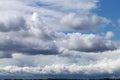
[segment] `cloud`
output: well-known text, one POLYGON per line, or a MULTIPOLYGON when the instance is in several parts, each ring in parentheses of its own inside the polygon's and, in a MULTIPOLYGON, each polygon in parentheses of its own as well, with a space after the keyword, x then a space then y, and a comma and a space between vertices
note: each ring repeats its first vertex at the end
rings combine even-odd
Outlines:
POLYGON ((117 20, 118 26, 120 26, 120 19, 117 20))
POLYGON ((58 54, 58 52, 56 44, 52 40, 55 36, 54 37, 54 33, 52 33, 52 30, 49 30, 46 25, 45 27, 44 25, 40 19, 37 13, 34 13, 31 17, 30 19, 24 19, 24 17, 18 18, 20 17, 13 18, 9 21, 6 21, 4 25, 6 26, 2 26, 1 24, 1 28, 0 35, 1 35, 0 48, 1 51, 14 53, 15 52, 30 54, 32 55, 37 54, 58 54))
POLYGON ((106 39, 112 39, 110 38, 114 37, 114 33, 112 31, 108 31, 106 34, 106 39))
POLYGON ((23 66, 17 66, 7 65, 3 67, 1 65, 0 70, 1 71, 7 74, 1 74, 4 75, 8 74, 15 75, 25 75, 23 74, 29 75, 31 74, 35 76, 36 75, 50 75, 48 74, 57 75, 74 75, 74 74, 79 76, 80 77, 84 77, 88 76, 95 77, 100 77, 102 75, 102 77, 107 77, 107 76, 112 77, 113 77, 115 73, 118 73, 114 76, 119 76, 119 61, 120 63, 119 54, 120 50, 118 48, 118 50, 103 52, 97 53, 99 54, 93 53, 79 53, 80 57, 77 57, 79 58, 72 56, 75 58, 70 58, 69 56, 63 57, 52 55, 53 56, 47 55, 48 56, 43 55, 35 56, 30 56, 17 54, 13 56, 13 59, 17 61, 20 61, 23 66), (31 62, 27 62, 31 60, 32 59, 33 64, 30 66, 28 66, 31 62), (22 58, 27 58, 28 60, 28 61, 24 59, 22 58), (59 61, 60 61, 60 63, 56 63, 59 61), (24 64, 29 64, 25 66, 24 64), (104 76, 102 74, 106 74, 104 76), (21 61, 22 59, 23 61, 23 62, 21 61), (48 61, 49 59, 49 63, 48 61), (63 59, 63 63, 62 61, 63 59), (42 63, 42 67, 41 65, 42 63), (37 61, 39 62, 36 62, 37 61))
POLYGON ((12 54, 9 52, 4 52, 0 51, 0 58, 12 58, 12 54))
POLYGON ((115 43, 110 40, 98 35, 90 34, 86 34, 76 33, 72 33, 71 35, 71 33, 67 35, 66 34, 67 38, 63 39, 62 38, 59 42, 58 40, 58 45, 60 45, 60 46, 65 48, 68 49, 77 51, 90 52, 97 52, 101 51, 112 50, 116 49, 116 47, 115 43))
POLYGON ((3 75, 11 75, 16 76, 23 75, 27 76, 31 75, 36 76, 42 75, 49 76, 58 76, 56 75, 72 77, 74 76, 76 77, 81 76, 79 77, 85 76, 89 77, 102 76, 105 74, 105 76, 110 76, 114 74, 115 73, 119 73, 119 55, 120 49, 119 51, 119 46, 116 41, 112 41, 112 37, 115 36, 113 32, 109 31, 103 36, 102 36, 95 34, 87 34, 78 32, 74 32, 68 33, 69 31, 70 29, 75 30, 89 30, 98 28, 102 26, 104 26, 110 23, 109 19, 96 14, 96 13, 92 12, 92 10, 97 9, 97 4, 99 0, 47 0, 36 0, 38 1, 32 0, 14 0, 10 1, 6 0, 2 1, 0 1, 0 12, 1 10, 0 17, 0 65, 0 76, 3 75), (68 32, 64 32, 66 29, 68 32))
MULTIPOLYGON (((38 66, 34 67, 26 67, 10 66, 2 67, 1 66, 0 71, 2 71, 8 74, 21 75, 21 76, 27 74, 31 75, 30 74, 34 75, 34 76, 39 74, 40 75, 46 75, 53 74, 50 76, 54 75, 75 75, 73 74, 77 75, 77 78, 79 75, 79 78, 84 77, 90 77, 92 78, 99 77, 97 78, 102 77, 111 77, 116 76, 114 77, 119 77, 119 67, 120 67, 119 63, 120 61, 119 59, 114 60, 110 59, 105 59, 101 60, 95 63, 91 63, 87 65, 83 65, 71 64, 70 65, 64 64, 57 64, 47 65, 42 67, 38 66), (118 73, 118 74, 114 75, 116 73, 118 73), (105 75, 102 75, 103 74, 105 75)), ((72 76, 73 79, 74 76, 72 76)), ((4 75, 6 74, 1 74, 4 75)))
POLYGON ((118 18, 116 22, 117 23, 112 26, 116 27, 116 30, 118 28, 119 30, 120 26, 120 18, 118 18))
MULTIPOLYGON (((28 76, 32 75, 37 76, 37 75, 42 76, 42 75, 47 76, 48 74, 50 78, 51 77, 57 76, 62 77, 71 76, 71 78, 77 78, 75 77, 81 78, 85 77, 89 78, 110 77, 119 77, 119 61, 120 63, 119 54, 120 50, 118 48, 118 50, 102 52, 100 52, 96 54, 96 52, 92 53, 80 53, 76 54, 81 56, 74 57, 76 56, 73 56, 71 58, 68 56, 63 56, 65 57, 60 56, 50 55, 44 56, 46 55, 31 56, 25 55, 21 55, 17 53, 18 54, 13 55, 13 59, 16 61, 19 61, 19 63, 23 64, 19 66, 15 65, 14 66, 9 64, 5 66, 1 66, 0 69, 0 71, 2 71, 1 75, 15 75, 20 76, 24 75, 28 76), (23 59, 25 58, 29 59, 27 60, 23 59), (32 63, 31 65, 31 61, 32 59, 32 63), (72 76, 75 75, 77 76, 72 76), (49 63, 48 61, 49 59, 49 63), (114 75, 115 74, 117 75, 114 75)), ((11 60, 10 58, 9 62, 11 60)), ((73 52, 72 54, 74 54, 73 52)))
POLYGON ((3 22, 4 21, 0 21, 0 31, 3 32, 16 31, 18 31, 22 29, 26 29, 26 20, 22 17, 14 17, 16 18, 13 17, 8 20, 3 22))
POLYGON ((47 0, 43 1, 41 0, 39 0, 35 2, 36 4, 37 5, 43 7, 50 8, 51 9, 55 9, 55 11, 57 7, 58 10, 65 10, 63 11, 68 10, 66 11, 73 10, 78 10, 87 11, 88 13, 88 11, 97 7, 96 4, 96 3, 100 1, 98 0, 80 0, 82 1, 78 0, 74 0, 76 1, 68 0, 70 1, 66 0, 67 1, 61 0, 55 0, 51 1, 47 0))
POLYGON ((31 19, 28 23, 28 25, 29 33, 35 35, 33 36, 39 37, 45 40, 49 40, 55 38, 55 32, 48 27, 43 21, 41 18, 41 16, 37 13, 33 13, 33 16, 32 14, 31 19))
MULTIPOLYGON (((7 17, 7 18, 14 15, 19 16, 17 15, 24 16, 22 15, 26 16, 31 15, 31 13, 35 12, 39 12, 41 16, 41 17, 46 24, 49 25, 50 28, 55 30, 59 30, 63 31, 65 29, 66 31, 65 25, 62 25, 60 22, 61 18, 62 18, 70 13, 76 13, 76 15, 79 15, 87 17, 87 16, 92 14, 93 15, 95 14, 91 12, 93 11, 91 10, 97 9, 97 2, 98 4, 99 0, 74 0, 76 1, 69 0, 63 1, 65 0, 60 1, 62 0, 57 1, 59 0, 51 0, 53 1, 45 0, 46 1, 39 0, 35 1, 33 0, 29 1, 25 0, 19 1, 21 0, 13 0, 9 2, 10 1, 5 0, 0 2, 1 6, 0 7, 1 7, 0 11, 1 9, 0 17, 7 17), (9 15, 6 13, 10 13, 9 15), (5 6, 6 5, 8 6, 5 6)), ((98 16, 99 17, 103 18, 104 17, 98 16)))
POLYGON ((104 37, 97 35, 93 34, 89 34, 73 33, 66 34, 63 32, 58 32, 53 30, 48 27, 50 26, 45 25, 45 24, 41 18, 42 17, 38 14, 40 13, 34 13, 30 16, 29 17, 31 18, 22 17, 18 17, 14 18, 14 17, 9 21, 7 21, 4 23, 5 27, 4 26, 3 28, 1 24, 1 30, 0 33, 1 37, 0 46, 0 50, 6 53, 6 52, 15 53, 20 53, 32 55, 40 55, 38 54, 49 55, 62 54, 62 48, 75 51, 86 52, 97 52, 102 51, 113 50, 117 48, 117 47, 114 42, 113 42, 109 39, 104 38, 107 37, 111 37, 108 35, 104 36, 106 37, 104 37))
POLYGON ((84 16, 85 17, 81 16, 76 15, 78 14, 72 13, 70 14, 69 14, 63 17, 61 21, 62 24, 71 29, 76 30, 86 30, 93 29, 97 28, 101 26, 105 26, 106 24, 110 23, 110 20, 104 17, 98 16, 98 15, 84 16))

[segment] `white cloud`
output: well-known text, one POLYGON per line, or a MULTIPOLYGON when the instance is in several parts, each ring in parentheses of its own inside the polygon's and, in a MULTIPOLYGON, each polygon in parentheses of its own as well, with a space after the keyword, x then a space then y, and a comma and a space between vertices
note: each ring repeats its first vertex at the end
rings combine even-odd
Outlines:
POLYGON ((120 19, 118 19, 118 23, 120 23, 120 19))
POLYGON ((119 56, 119 45, 118 45, 113 41, 111 39, 114 35, 115 34, 111 32, 107 32, 105 36, 102 36, 94 34, 83 34, 76 32, 64 34, 66 33, 62 32, 66 29, 65 27, 68 26, 67 29, 69 31, 70 29, 85 30, 92 29, 109 24, 110 20, 104 17, 98 15, 92 12, 92 10, 97 8, 97 3, 100 0, 43 0, 11 0, 13 1, 6 0, 2 0, 0 3, 0 39, 0 75, 20 75, 24 74, 29 75, 36 75, 34 74, 40 75, 44 74, 47 75, 52 74, 59 75, 63 74, 68 75, 72 75, 76 74, 79 76, 80 74, 85 75, 89 74, 93 76, 92 74, 102 75, 103 74, 107 74, 107 75, 119 72, 119 61, 120 63, 119 56), (62 24, 60 22, 61 20, 62 24), (64 24, 65 26, 62 25, 64 24))
POLYGON ((56 6, 58 10, 78 10, 87 11, 88 13, 88 11, 97 7, 96 4, 99 0, 73 0, 75 1, 69 0, 51 0, 53 1, 47 0, 42 1, 44 0, 40 0, 36 1, 38 4, 39 7, 41 3, 42 5, 43 3, 43 7, 46 7, 51 9, 55 9, 56 6))
POLYGON ((8 52, 4 52, 0 51, 0 58, 12 58, 12 53, 8 52))
POLYGON ((116 48, 116 47, 112 41, 110 40, 108 40, 103 37, 92 34, 88 34, 74 33, 65 34, 62 32, 57 32, 50 29, 49 26, 46 26, 38 13, 33 13, 33 15, 29 18, 21 17, 11 18, 11 20, 4 23, 2 23, 6 26, 2 26, 1 24, 1 29, 0 36, 1 34, 0 49, 2 51, 8 51, 12 53, 17 52, 22 53, 33 54, 59 54, 57 53, 61 54, 60 50, 61 48, 65 48, 69 50, 81 51, 86 52, 95 52, 99 51, 112 50, 116 48), (15 20, 15 22, 12 21, 15 20))
POLYGON ((2 51, 14 53, 15 52, 20 52, 30 54, 56 54, 58 53, 56 44, 52 40, 55 36, 54 32, 51 31, 53 30, 49 30, 48 27, 43 24, 38 15, 38 13, 37 15, 36 13, 32 15, 32 18, 28 19, 24 19, 24 17, 23 17, 19 19, 19 17, 15 18, 17 19, 12 18, 11 20, 7 22, 8 21, 4 22, 7 24, 2 23, 6 26, 2 26, 1 24, 1 29, 0 33, 1 37, 0 46, 0 50, 2 51), (15 20, 14 22, 12 21, 15 20))
POLYGON ((112 31, 108 31, 106 34, 106 39, 112 39, 110 38, 114 37, 114 33, 112 31))
MULTIPOLYGON (((65 57, 59 56, 54 56, 56 55, 50 56, 51 55, 45 56, 46 55, 30 56, 18 54, 14 54, 13 57, 13 58, 15 61, 19 61, 16 63, 20 63, 22 64, 18 66, 18 64, 16 65, 15 66, 16 62, 14 64, 10 62, 10 58, 9 60, 9 64, 5 66, 1 66, 0 69, 0 71, 2 71, 1 75, 21 75, 19 76, 26 75, 35 75, 33 76, 41 75, 71 75, 72 78, 74 74, 80 77, 89 77, 91 76, 92 78, 101 76, 104 77, 113 77, 115 73, 116 74, 115 77, 119 77, 119 75, 120 69, 119 71, 120 64, 119 66, 120 58, 119 60, 120 54, 119 55, 120 50, 118 48, 118 50, 102 52, 100 52, 96 54, 96 52, 92 53, 83 53, 79 52, 77 55, 77 57, 72 56, 71 58, 68 56, 63 56, 65 57), (29 60, 27 60, 23 59, 25 58, 29 60), (10 65, 10 63, 12 64, 14 65, 10 65)), ((73 51, 72 54, 74 54, 73 51)), ((54 76, 50 76, 52 77, 54 76)))
POLYGON ((70 13, 72 14, 69 14, 63 17, 61 21, 62 24, 71 29, 78 30, 86 30, 93 29, 97 28, 101 26, 105 26, 106 24, 110 23, 110 19, 109 21, 107 18, 95 15, 90 15, 92 16, 88 15, 90 16, 79 16, 74 13, 70 13))
MULTIPOLYGON (((11 73, 9 74, 13 73, 14 75, 17 74, 17 75, 20 74, 20 75, 25 74, 32 74, 36 75, 34 74, 45 75, 52 74, 56 75, 60 75, 64 74, 69 75, 74 74, 79 75, 79 77, 84 77, 90 75, 92 77, 98 77, 103 74, 105 74, 105 75, 101 77, 105 77, 109 76, 112 77, 114 76, 114 73, 119 73, 119 69, 120 65, 119 64, 120 60, 117 56, 117 59, 113 58, 113 59, 106 58, 110 56, 108 55, 106 56, 104 56, 104 58, 100 60, 99 60, 94 63, 94 61, 86 65, 70 64, 55 64, 42 66, 30 67, 25 66, 25 67, 12 66, 0 67, 0 71, 6 72, 7 73, 11 73), (80 76, 81 74, 83 76, 80 76), (111 76, 112 74, 113 76, 111 76)), ((112 53, 112 55, 114 55, 114 51, 110 53, 112 53)), ((119 76, 119 74, 116 74, 116 76, 119 76)), ((100 56, 101 55, 97 56, 100 57, 100 56)), ((107 54, 106 52, 105 54, 107 54)), ((3 75, 5 75, 4 73, 3 75)))
POLYGON ((110 50, 116 49, 116 47, 115 43, 110 40, 107 39, 101 36, 92 34, 87 34, 75 33, 71 33, 66 35, 67 37, 63 39, 61 39, 58 41, 58 45, 61 47, 68 49, 77 51, 90 52, 96 52, 110 50))
MULTIPOLYGON (((84 61, 80 63, 78 58, 76 58, 76 56, 80 57, 82 56, 82 52, 83 53, 89 54, 86 52, 94 52, 92 53, 96 54, 96 52, 103 51, 107 51, 112 50, 116 48, 115 43, 110 40, 98 35, 93 34, 89 34, 73 33, 66 34, 62 32, 52 31, 48 26, 44 25, 41 19, 39 18, 41 18, 38 13, 34 13, 30 18, 22 18, 24 19, 26 23, 26 26, 25 26, 16 32, 13 28, 13 30, 8 30, 7 32, 1 31, 0 34, 0 50, 4 52, 4 53, 1 54, 1 58, 8 58, 13 57, 10 59, 4 59, 1 63, 5 62, 4 65, 0 65, 3 66, 7 66, 11 65, 11 64, 16 66, 24 71, 21 66, 28 66, 28 70, 29 70, 29 66, 44 66, 48 65, 48 67, 53 64, 58 64, 58 63, 71 65, 72 66, 71 64, 76 63, 76 65, 88 65, 89 63, 89 59, 92 60, 93 61, 97 59, 92 57, 94 56, 88 55, 86 56, 85 54, 80 60, 80 61, 84 61), (26 56, 21 56, 21 53, 22 54, 30 54, 26 56), (20 54, 20 55, 16 56, 13 54, 17 53, 20 54), (9 52, 11 53, 10 56, 5 52, 9 52), (44 57, 39 55, 39 54, 43 54, 44 56, 44 57), (34 55, 35 56, 27 57, 30 55, 34 55), (67 57, 63 55, 68 55, 68 57, 67 57), (68 58, 71 57, 71 60, 68 58), (56 54, 58 54, 57 56, 56 58, 56 54), (88 59, 86 59, 87 57, 88 59), (53 56, 50 56, 51 55, 53 56), (63 57, 60 57, 61 56, 63 57), (29 60, 26 60, 27 59, 29 60)), ((32 68, 31 67, 29 72, 26 73, 30 73, 30 72, 32 68)), ((16 74, 16 70, 17 70, 16 68, 15 72, 16 74)), ((68 67, 67 67, 68 69, 70 68, 68 67)), ((44 72, 47 73, 47 71, 44 72)), ((50 73, 49 70, 48 73, 50 73)), ((58 70, 59 71, 62 69, 58 70)), ((13 24, 12 22, 11 24, 13 24)), ((17 21, 17 18, 16 19, 17 21)), ((100 53, 97 53, 98 54, 100 53)), ((54 69, 54 66, 53 67, 54 69)), ((51 69, 50 70, 51 72, 51 69)))
POLYGON ((14 17, 16 18, 13 17, 8 20, 6 21, 0 21, 0 31, 3 32, 16 31, 18 31, 22 29, 26 29, 26 20, 22 17, 14 17))
MULTIPOLYGON (((98 4, 99 0, 73 0, 75 1, 69 0, 58 0, 60 1, 56 0, 51 0, 53 1, 47 0, 36 0, 38 1, 30 0, 31 1, 25 0, 13 0, 11 1, 5 0, 0 2, 1 6, 0 7, 1 7, 0 11, 1 9, 0 17, 7 17, 15 15, 17 16, 18 15, 26 16, 31 15, 31 13, 35 12, 39 12, 41 16, 41 17, 46 24, 49 25, 50 28, 56 30, 60 30, 62 31, 67 28, 64 27, 69 24, 67 24, 63 25, 60 22, 61 18, 65 18, 63 17, 67 15, 70 13, 76 13, 77 16, 83 16, 85 17, 76 18, 79 19, 83 19, 79 21, 82 21, 80 22, 75 19, 72 21, 73 25, 76 23, 78 24, 73 27, 78 27, 81 23, 82 25, 86 22, 83 21, 85 21, 89 24, 91 24, 87 21, 90 21, 94 16, 94 18, 99 21, 97 21, 91 20, 93 21, 90 26, 89 28, 88 26, 86 27, 91 29, 91 26, 96 27, 97 24, 102 25, 107 24, 108 22, 107 18, 102 17, 100 16, 96 16, 96 14, 91 12, 93 11, 92 10, 97 8, 97 2, 98 4), (89 14, 92 17, 88 17, 89 14), (90 18, 90 20, 86 19, 89 18, 90 18), (10 14, 7 14, 8 13, 10 14), (78 22, 75 22, 76 21, 78 22)), ((65 23, 67 22, 69 23, 69 21, 65 21, 65 23)), ((81 28, 83 28, 82 26, 81 28)), ((64 24, 64 21, 63 22, 64 24)))

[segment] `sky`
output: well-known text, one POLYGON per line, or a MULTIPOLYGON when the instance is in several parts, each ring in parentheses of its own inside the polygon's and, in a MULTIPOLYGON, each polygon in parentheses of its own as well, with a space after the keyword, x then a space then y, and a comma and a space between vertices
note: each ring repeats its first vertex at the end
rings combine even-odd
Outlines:
POLYGON ((48 78, 107 78, 120 78, 120 68, 119 70, 120 64, 120 38, 119 34, 120 30, 120 15, 119 17, 120 12, 119 7, 120 0, 1 0, 0 3, 0 78, 5 77, 29 77, 33 78, 37 77, 48 78))

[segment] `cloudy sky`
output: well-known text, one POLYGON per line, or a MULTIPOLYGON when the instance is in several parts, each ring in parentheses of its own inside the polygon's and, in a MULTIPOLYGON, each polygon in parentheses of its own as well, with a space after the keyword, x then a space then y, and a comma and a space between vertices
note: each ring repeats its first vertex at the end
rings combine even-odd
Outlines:
POLYGON ((36 76, 47 78, 47 77, 72 78, 85 78, 114 77, 120 77, 120 34, 119 36, 120 28, 120 9, 119 11, 120 4, 120 0, 0 0, 0 76, 25 76, 38 77, 36 76))

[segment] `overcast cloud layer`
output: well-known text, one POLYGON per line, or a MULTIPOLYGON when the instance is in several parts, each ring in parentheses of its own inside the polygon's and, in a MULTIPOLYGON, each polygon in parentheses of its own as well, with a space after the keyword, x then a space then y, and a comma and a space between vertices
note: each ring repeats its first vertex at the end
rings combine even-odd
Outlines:
POLYGON ((29 76, 34 75, 45 75, 47 76, 54 75, 50 77, 61 75, 61 77, 70 76, 82 77, 119 77, 120 72, 119 67, 120 67, 119 62, 120 62, 119 55, 120 51, 119 46, 119 42, 115 42, 111 39, 114 37, 114 33, 111 31, 107 31, 104 35, 94 34, 85 34, 78 32, 83 30, 87 31, 92 30, 103 27, 111 23, 111 20, 105 17, 96 14, 91 11, 98 8, 96 3, 99 3, 99 0, 43 0, 12 0, 10 1, 6 0, 2 0, 0 3, 0 30, 0 76, 7 75, 12 75, 16 76, 25 75, 29 76), (65 31, 75 31, 70 33, 66 33, 65 31))

